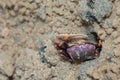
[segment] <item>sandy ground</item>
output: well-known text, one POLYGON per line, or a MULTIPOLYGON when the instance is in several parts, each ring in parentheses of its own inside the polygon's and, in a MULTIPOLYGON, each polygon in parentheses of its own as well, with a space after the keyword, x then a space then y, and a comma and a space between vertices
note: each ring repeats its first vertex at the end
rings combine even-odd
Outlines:
POLYGON ((101 28, 95 21, 92 25, 85 25, 79 14, 80 14, 81 7, 78 7, 79 1, 77 0, 0 0, 0 80, 120 80, 120 0, 110 0, 108 1, 113 1, 112 4, 112 11, 108 16, 103 19, 103 23, 101 28), (100 57, 97 59, 89 61, 79 64, 72 64, 68 62, 63 61, 58 54, 57 50, 54 47, 51 41, 51 36, 53 36, 60 33, 65 33, 69 34, 70 33, 85 34, 85 32, 89 30, 91 29, 98 33, 98 34, 102 40, 103 46, 100 57), (43 63, 41 61, 39 53, 39 48, 44 45, 47 45, 46 56, 49 62, 49 64, 43 63), (43 41, 42 43, 41 45, 41 41, 43 41))

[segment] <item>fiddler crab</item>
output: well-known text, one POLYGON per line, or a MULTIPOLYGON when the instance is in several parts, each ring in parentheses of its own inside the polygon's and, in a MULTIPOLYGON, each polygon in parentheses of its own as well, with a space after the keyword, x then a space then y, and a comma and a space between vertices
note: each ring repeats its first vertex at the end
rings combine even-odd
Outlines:
POLYGON ((92 32, 90 33, 93 34, 95 36, 97 43, 95 44, 91 42, 89 42, 87 38, 88 38, 87 35, 81 34, 60 34, 56 36, 55 35, 52 39, 53 44, 54 42, 55 47, 59 52, 62 59, 66 61, 73 62, 83 62, 89 60, 95 59, 99 57, 101 51, 102 45, 102 43, 100 39, 97 34, 98 33, 92 32), (79 43, 80 39, 82 42, 83 43, 79 43), (71 45, 70 43, 72 43, 72 40, 74 44, 71 45))

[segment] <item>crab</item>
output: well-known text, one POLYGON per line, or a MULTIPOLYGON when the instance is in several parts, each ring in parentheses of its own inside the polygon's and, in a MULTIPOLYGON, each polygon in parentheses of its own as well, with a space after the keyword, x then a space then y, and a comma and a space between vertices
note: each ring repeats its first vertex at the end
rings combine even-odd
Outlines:
POLYGON ((71 62, 83 62, 89 60, 95 59, 99 57, 102 46, 102 43, 100 39, 97 35, 97 33, 93 32, 90 33, 95 36, 97 42, 96 44, 91 42, 88 40, 88 36, 84 34, 61 34, 57 35, 52 38, 52 42, 54 43, 56 49, 58 50, 60 55, 63 60, 71 62))

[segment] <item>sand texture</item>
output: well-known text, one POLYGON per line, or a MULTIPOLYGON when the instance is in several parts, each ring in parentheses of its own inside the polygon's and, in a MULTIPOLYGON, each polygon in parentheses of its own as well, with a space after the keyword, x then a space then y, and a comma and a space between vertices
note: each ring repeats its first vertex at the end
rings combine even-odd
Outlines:
POLYGON ((0 80, 120 80, 120 0, 0 0, 0 80), (81 64, 72 64, 61 59, 59 54, 53 44, 51 40, 53 36, 60 34, 86 34, 92 31, 96 32, 102 41, 102 50, 99 58, 92 60, 80 63, 81 64), (40 48, 46 46, 46 49, 42 51, 46 53, 41 53, 40 48), (41 54, 45 54, 46 61, 42 61, 42 57, 44 60, 44 56, 41 57, 41 54))

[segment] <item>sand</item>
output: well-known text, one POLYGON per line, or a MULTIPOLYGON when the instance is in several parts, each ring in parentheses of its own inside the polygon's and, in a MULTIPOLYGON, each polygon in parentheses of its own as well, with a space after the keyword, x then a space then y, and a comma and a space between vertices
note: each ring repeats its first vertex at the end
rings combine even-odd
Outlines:
MULTIPOLYGON (((0 0, 0 80, 120 80, 120 26, 120 0, 102 0, 105 1, 109 1, 105 8, 109 8, 108 12, 107 12, 103 14, 107 9, 100 12, 100 10, 104 7, 100 7, 98 11, 99 14, 94 13, 97 20, 89 24, 89 20, 85 19, 85 14, 83 15, 82 11, 83 13, 87 9, 91 11, 91 9, 82 8, 83 6, 80 7, 82 1, 86 7, 85 1, 87 0, 80 0, 81 1, 76 0, 0 0), (55 48, 51 40, 51 37, 57 34, 85 34, 90 31, 93 31, 98 32, 97 33, 102 40, 102 45, 103 45, 100 57, 94 60, 83 62, 79 64, 72 64, 61 59, 58 52, 55 48), (45 54, 47 59, 49 63, 43 63, 41 60, 39 53, 40 49, 39 48, 43 46, 47 46, 45 54), (100 15, 104 15, 105 16, 96 17, 100 15), (80 15, 82 13, 83 17, 80 15)), ((98 2, 99 6, 95 9, 99 8, 100 4, 98 2)))

